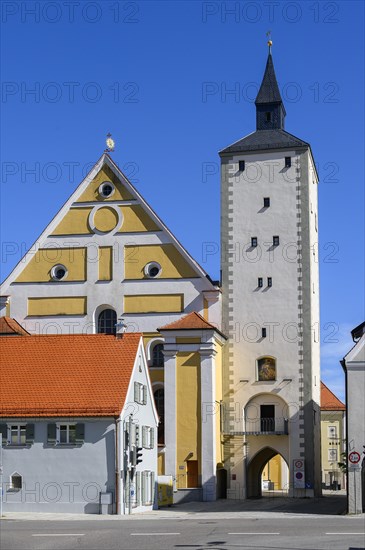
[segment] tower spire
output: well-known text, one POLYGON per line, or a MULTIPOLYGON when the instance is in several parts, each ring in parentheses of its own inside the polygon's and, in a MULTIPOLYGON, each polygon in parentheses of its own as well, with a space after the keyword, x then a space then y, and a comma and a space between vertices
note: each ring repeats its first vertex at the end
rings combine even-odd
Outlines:
POLYGON ((272 129, 284 129, 284 121, 286 113, 285 108, 280 93, 276 77, 271 51, 272 44, 271 35, 271 30, 266 34, 269 38, 268 43, 269 51, 265 71, 261 85, 255 101, 256 109, 257 130, 272 129))

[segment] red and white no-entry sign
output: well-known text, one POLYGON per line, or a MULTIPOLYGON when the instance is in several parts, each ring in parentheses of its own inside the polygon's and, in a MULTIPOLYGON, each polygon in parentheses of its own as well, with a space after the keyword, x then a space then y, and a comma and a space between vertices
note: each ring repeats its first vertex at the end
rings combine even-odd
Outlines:
POLYGON ((359 453, 355 451, 354 451, 350 453, 349 453, 348 457, 350 462, 353 464, 358 464, 361 458, 359 453))

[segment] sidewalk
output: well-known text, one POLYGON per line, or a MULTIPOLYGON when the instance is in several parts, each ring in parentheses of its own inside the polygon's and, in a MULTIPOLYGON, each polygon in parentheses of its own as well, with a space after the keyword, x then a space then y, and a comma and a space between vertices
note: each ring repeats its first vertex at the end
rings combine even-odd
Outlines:
POLYGON ((3 520, 23 520, 76 521, 84 520, 105 521, 140 520, 146 519, 150 520, 169 519, 208 519, 255 518, 267 518, 310 515, 320 517, 341 515, 346 513, 346 494, 331 493, 315 499, 290 499, 286 497, 272 496, 266 496, 260 499, 252 499, 244 501, 226 500, 220 500, 213 502, 192 502, 175 505, 150 512, 124 516, 110 515, 52 513, 18 512, 4 512, 3 520))

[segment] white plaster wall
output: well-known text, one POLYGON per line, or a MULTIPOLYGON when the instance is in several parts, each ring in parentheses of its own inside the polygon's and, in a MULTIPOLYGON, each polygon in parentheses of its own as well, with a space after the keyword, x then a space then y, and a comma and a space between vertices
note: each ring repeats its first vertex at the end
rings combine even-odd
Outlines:
MULTIPOLYGON (((290 468, 291 460, 301 457, 304 447, 304 422, 298 415, 304 392, 302 350, 310 337, 310 330, 302 331, 303 291, 300 276, 309 287, 313 283, 317 298, 305 303, 304 308, 309 311, 309 320, 318 319, 318 264, 310 263, 309 256, 301 255, 298 233, 304 234, 308 241, 314 239, 314 216, 309 220, 310 199, 316 209, 316 184, 309 190, 309 153, 286 150, 235 155, 222 168, 222 218, 229 218, 224 222, 222 234, 223 306, 223 330, 228 330, 230 338, 230 348, 225 357, 226 372, 229 376, 230 397, 228 406, 233 412, 229 421, 231 431, 241 431, 242 420, 237 411, 242 411, 247 402, 258 393, 278 394, 289 406, 290 415, 289 436, 279 436, 285 440, 290 468), (256 359, 264 355, 275 356, 277 363, 277 382, 256 382, 256 359), (246 165, 243 174, 238 172, 238 160, 245 160, 246 165), (272 239, 275 234, 280 237, 280 245, 272 248, 272 239), (290 169, 285 169, 285 156, 291 156, 292 162, 290 169), (270 208, 263 209, 263 197, 270 197, 270 208), (251 237, 258 237, 258 248, 251 249, 251 237), (264 288, 257 288, 258 277, 264 278, 264 288), (267 338, 261 338, 261 327, 267 328, 267 338), (266 288, 267 277, 272 277, 272 288, 266 288)), ((319 341, 316 351, 310 346, 307 361, 311 383, 305 390, 310 400, 315 385, 319 397, 319 341), (315 381, 311 368, 315 361, 315 381)), ((238 483, 244 484, 244 467, 239 460, 237 466, 233 468, 238 483)), ((260 435, 261 445, 265 438, 260 435)))
MULTIPOLYGON (((4 473, 3 477, 4 499, 3 512, 28 512, 99 513, 99 492, 112 492, 115 500, 115 423, 113 419, 73 418, 62 419, 68 421, 85 423, 85 442, 80 446, 56 446, 47 444, 47 424, 62 420, 53 418, 31 419, 26 420, 35 424, 35 439, 32 445, 20 448, 4 446, 3 451, 3 461, 4 473), (9 492, 8 488, 11 474, 16 472, 23 476, 23 489, 18 492, 9 492)), ((18 423, 13 419, 1 419, 2 423, 18 423)))

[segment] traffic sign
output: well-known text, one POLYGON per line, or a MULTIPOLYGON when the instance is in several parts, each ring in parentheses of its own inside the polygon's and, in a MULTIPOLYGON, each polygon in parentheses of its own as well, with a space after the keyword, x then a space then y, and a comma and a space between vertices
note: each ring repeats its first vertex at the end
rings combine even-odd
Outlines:
POLYGON ((359 463, 360 459, 361 459, 360 454, 356 451, 352 451, 354 452, 350 452, 348 456, 349 460, 352 464, 356 464, 359 463))

